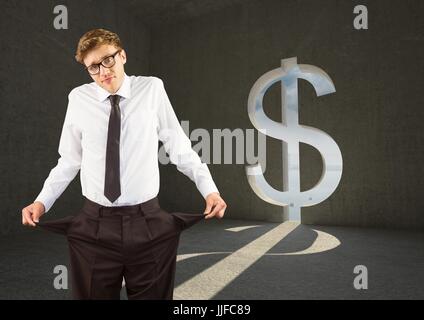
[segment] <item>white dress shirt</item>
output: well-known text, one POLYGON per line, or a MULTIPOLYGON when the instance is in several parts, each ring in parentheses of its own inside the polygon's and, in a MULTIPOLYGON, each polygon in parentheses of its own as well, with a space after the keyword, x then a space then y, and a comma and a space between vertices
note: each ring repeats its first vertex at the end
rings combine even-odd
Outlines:
POLYGON ((176 116, 168 97, 161 79, 153 76, 129 76, 125 75, 121 88, 114 94, 120 95, 121 125, 120 150, 120 171, 121 195, 113 204, 104 195, 105 166, 108 125, 111 107, 109 98, 110 93, 93 82, 73 89, 68 96, 69 100, 58 150, 60 157, 57 164, 51 171, 35 201, 39 201, 43 203, 47 212, 80 170, 82 193, 88 199, 105 206, 118 206, 138 204, 154 198, 159 192, 160 182, 158 160, 158 152, 159 140, 163 142, 165 150, 169 155, 171 162, 175 164, 178 170, 190 178, 204 198, 212 192, 218 192, 208 168, 191 146, 191 142, 184 132, 176 116))

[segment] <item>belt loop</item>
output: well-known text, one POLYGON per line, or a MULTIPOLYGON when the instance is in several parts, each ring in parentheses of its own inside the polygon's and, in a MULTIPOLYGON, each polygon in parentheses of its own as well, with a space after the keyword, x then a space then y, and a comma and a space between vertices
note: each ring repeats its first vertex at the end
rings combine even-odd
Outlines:
POLYGON ((98 215, 99 217, 103 217, 103 206, 100 205, 98 211, 98 215))

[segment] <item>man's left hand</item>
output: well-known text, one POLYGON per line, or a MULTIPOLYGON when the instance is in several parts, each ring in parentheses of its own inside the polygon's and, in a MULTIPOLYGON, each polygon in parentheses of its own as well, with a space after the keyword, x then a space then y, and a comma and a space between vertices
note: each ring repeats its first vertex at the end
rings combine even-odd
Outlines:
POLYGON ((226 209, 227 208, 227 204, 225 202, 221 197, 219 193, 215 192, 209 194, 206 198, 206 208, 204 213, 205 217, 205 219, 208 219, 214 217, 219 218, 219 219, 223 217, 226 209))

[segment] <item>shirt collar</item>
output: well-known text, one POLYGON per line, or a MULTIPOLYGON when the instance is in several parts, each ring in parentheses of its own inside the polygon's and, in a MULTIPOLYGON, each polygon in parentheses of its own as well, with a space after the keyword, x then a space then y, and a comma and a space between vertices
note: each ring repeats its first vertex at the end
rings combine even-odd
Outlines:
MULTIPOLYGON (((131 82, 130 77, 126 74, 124 72, 124 79, 122 84, 118 91, 115 94, 125 98, 127 99, 131 98, 131 82)), ((108 98, 111 94, 111 93, 96 84, 97 88, 97 96, 99 101, 102 102, 108 98)))

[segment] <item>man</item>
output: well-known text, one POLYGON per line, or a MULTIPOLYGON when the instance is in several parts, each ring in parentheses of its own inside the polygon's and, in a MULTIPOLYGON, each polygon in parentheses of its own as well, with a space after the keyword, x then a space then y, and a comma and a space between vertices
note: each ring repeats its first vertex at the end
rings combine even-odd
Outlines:
POLYGON ((192 150, 190 141, 182 129, 167 96, 162 80, 156 77, 127 76, 124 69, 127 58, 118 35, 105 29, 95 29, 84 34, 77 45, 76 60, 84 65, 94 82, 77 87, 70 92, 68 105, 59 145, 60 158, 46 180, 42 190, 33 203, 22 209, 22 223, 33 227, 37 226, 67 235, 70 251, 73 296, 77 299, 119 299, 122 280, 124 277, 128 299, 172 299, 177 248, 180 232, 204 218, 222 218, 227 206, 217 190, 206 164, 202 163, 198 155, 192 150), (169 213, 160 208, 157 197, 159 191, 158 140, 163 142, 172 163, 195 183, 206 202, 206 208, 203 215, 177 212, 169 213), (39 221, 40 216, 47 212, 80 170, 82 194, 85 198, 84 206, 77 215, 53 221, 39 221))

